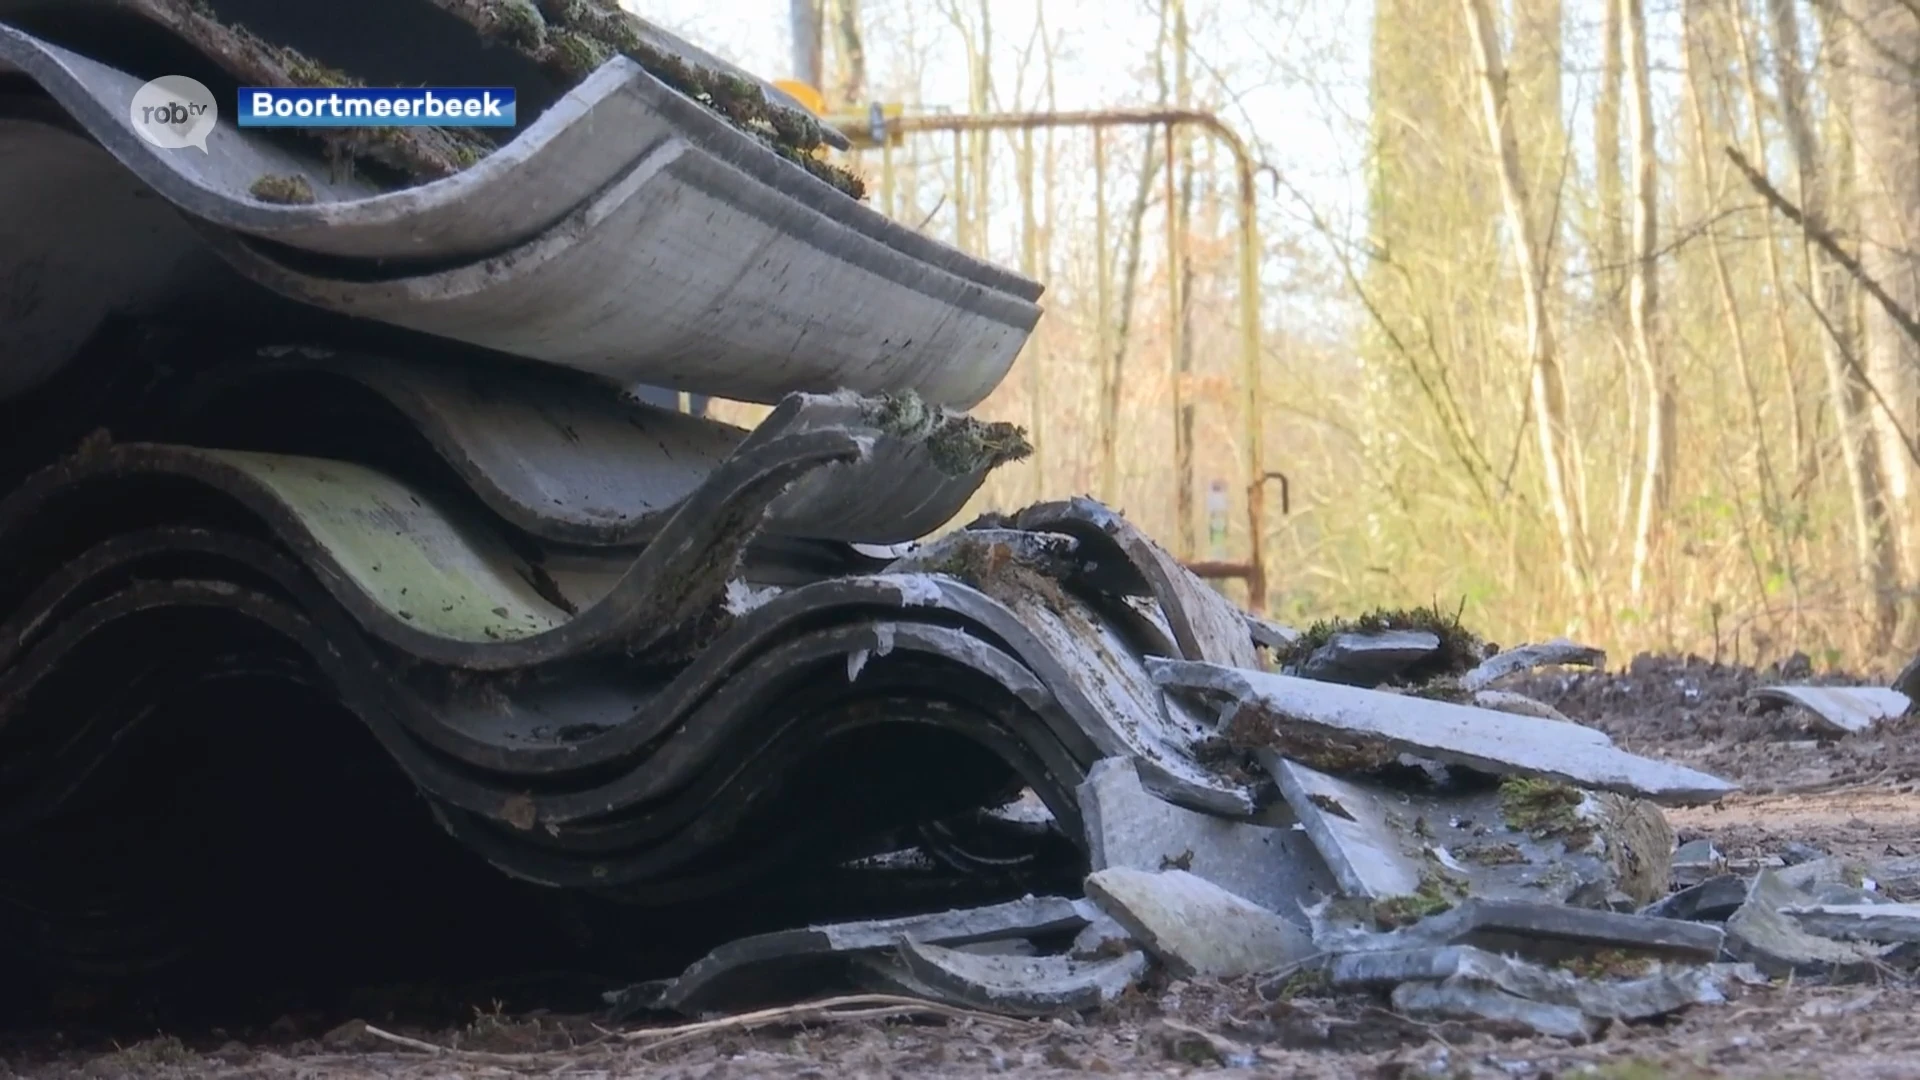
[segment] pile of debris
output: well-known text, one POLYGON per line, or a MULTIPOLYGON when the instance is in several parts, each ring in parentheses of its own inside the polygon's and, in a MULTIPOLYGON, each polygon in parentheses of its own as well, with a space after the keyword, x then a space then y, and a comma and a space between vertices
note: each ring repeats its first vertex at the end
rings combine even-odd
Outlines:
MULTIPOLYGON (((1153 770, 1126 756, 1098 761, 1077 793, 1090 869, 1082 897, 1041 897, 926 916, 822 926, 743 939, 718 948, 678 977, 608 995, 617 1015, 662 1010, 695 1015, 766 1005, 829 990, 883 992, 1019 1017, 1098 1012, 1159 981, 1252 977, 1267 999, 1349 993, 1384 994, 1395 1010, 1417 1021, 1471 1021, 1485 1029, 1588 1041, 1614 1021, 1652 1020, 1778 978, 1849 980, 1920 962, 1919 858, 1867 864, 1828 857, 1740 876, 1703 840, 1679 847, 1658 806, 1713 802, 1734 789, 1709 775, 1620 751, 1604 734, 1557 716, 1549 705, 1493 687, 1500 679, 1551 664, 1604 665, 1602 653, 1561 640, 1487 655, 1471 636, 1426 612, 1298 633, 1249 619, 1273 655, 1260 669, 1187 661, 1149 661, 1158 685, 1216 709, 1215 768, 1259 773, 1252 807, 1204 807, 1152 789, 1153 770)), ((1230 1065, 1226 1039, 1187 1030, 1230 1065)))
POLYGON ((1898 940, 1907 916, 1843 870, 1706 879, 1671 897, 1672 836, 1657 806, 1714 801, 1731 788, 1711 775, 1635 755, 1498 683, 1536 664, 1599 663, 1599 654, 1562 641, 1494 654, 1437 613, 1291 631, 1245 616, 1113 510, 1078 498, 985 518, 931 543, 995 468, 1028 452, 1020 431, 966 416, 1000 384, 1041 316, 1042 285, 885 218, 813 150, 837 140, 765 84, 597 0, 0 0, 0 276, 27 299, 0 314, 0 953, 30 1002, 32 976, 151 976, 173 995, 182 958, 209 952, 283 970, 257 943, 287 936, 388 952, 405 903, 462 957, 543 931, 597 961, 623 964, 654 911, 808 896, 824 926, 739 940, 620 1006, 702 1012, 842 983, 1021 1013, 1100 1007, 1153 973, 1387 987, 1408 1013, 1494 1015, 1564 1035, 1709 999, 1740 973, 1892 964, 1902 952, 1822 935, 1898 940), (288 137, 218 119, 200 155, 157 148, 125 121, 146 80, 183 71, 212 83, 519 86, 519 126, 500 140, 422 129, 288 137), (751 431, 674 409, 681 391, 775 406, 751 431))

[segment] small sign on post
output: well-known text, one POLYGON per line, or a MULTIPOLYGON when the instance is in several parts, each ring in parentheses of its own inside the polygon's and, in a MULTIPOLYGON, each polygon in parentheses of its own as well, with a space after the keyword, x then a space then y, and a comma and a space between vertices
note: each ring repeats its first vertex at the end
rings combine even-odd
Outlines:
POLYGON ((1206 498, 1206 507, 1208 522, 1208 536, 1212 559, 1225 559, 1228 524, 1229 499, 1225 481, 1217 478, 1210 482, 1206 498))

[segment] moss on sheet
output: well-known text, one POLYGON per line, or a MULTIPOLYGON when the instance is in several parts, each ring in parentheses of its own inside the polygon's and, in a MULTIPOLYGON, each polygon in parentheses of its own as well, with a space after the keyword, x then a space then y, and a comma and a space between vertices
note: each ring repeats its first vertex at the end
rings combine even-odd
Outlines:
POLYGON ((1480 663, 1486 656, 1486 642, 1462 625, 1458 613, 1448 614, 1435 606, 1406 609, 1377 609, 1351 619, 1339 618, 1320 620, 1311 625, 1279 659, 1284 664, 1301 664, 1337 635, 1344 633, 1376 634, 1392 631, 1425 631, 1433 633, 1439 640, 1439 651, 1409 668, 1406 675, 1415 682, 1462 674, 1480 663))
POLYGON ((490 40, 517 49, 567 84, 577 83, 615 55, 625 55, 675 91, 711 109, 788 160, 857 200, 865 197, 864 182, 852 171, 813 156, 824 141, 824 132, 816 118, 803 111, 771 102, 757 82, 729 72, 712 70, 650 43, 641 20, 608 0, 489 0, 432 0, 437 6, 462 19, 490 40))
POLYGON ((316 197, 311 185, 304 176, 295 175, 262 174, 249 188, 250 196, 261 202, 285 205, 301 205, 314 203, 316 197))
MULTIPOLYGON (((466 23, 488 40, 519 51, 571 87, 617 54, 627 56, 673 90, 709 108, 786 159, 854 199, 865 198, 865 183, 852 171, 814 156, 825 140, 819 121, 804 111, 771 102, 756 81, 701 66, 649 43, 643 22, 609 0, 431 0, 435 5, 466 23)), ((365 84, 344 70, 262 38, 240 25, 222 22, 204 0, 121 0, 122 4, 178 34, 236 78, 250 84, 279 87, 357 87, 365 84)), ((454 127, 406 127, 402 128, 342 128, 300 132, 324 145, 329 160, 349 168, 357 161, 377 163, 416 183, 438 179, 471 167, 497 147, 481 134, 454 127)))
MULTIPOLYGON (((126 6, 180 36, 239 80, 254 85, 280 87, 353 87, 365 84, 347 73, 297 51, 269 42, 241 26, 222 23, 201 0, 120 0, 126 6)), ((484 137, 459 129, 426 127, 378 128, 297 129, 297 133, 320 142, 335 165, 350 167, 357 161, 377 163, 415 181, 428 181, 450 175, 477 162, 494 148, 484 137)))

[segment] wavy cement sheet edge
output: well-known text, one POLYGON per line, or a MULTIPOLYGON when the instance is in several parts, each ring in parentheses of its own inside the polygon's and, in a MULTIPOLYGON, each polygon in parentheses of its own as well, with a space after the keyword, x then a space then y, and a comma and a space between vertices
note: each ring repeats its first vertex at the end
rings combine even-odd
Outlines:
MULTIPOLYGON (((376 734, 424 791, 449 804, 476 813, 495 815, 524 831, 546 819, 536 816, 522 818, 522 809, 553 801, 549 798, 531 803, 510 778, 485 779, 452 767, 417 744, 393 716, 381 694, 368 692, 376 666, 355 664, 366 658, 330 645, 330 627, 266 593, 228 581, 199 578, 132 582, 79 608, 46 635, 0 679, 0 719, 15 720, 32 704, 33 695, 64 662, 102 631, 141 616, 167 610, 214 609, 230 611, 260 623, 263 629, 282 635, 311 655, 363 719, 376 718, 376 734)), ((866 648, 891 631, 869 624, 813 635, 820 644, 809 643, 804 635, 786 643, 788 652, 811 650, 827 658, 866 648)), ((954 646, 958 632, 940 627, 902 628, 897 636, 902 652, 920 651, 968 662, 983 654, 977 649, 954 646)), ((660 771, 656 754, 629 766, 641 782, 641 794, 657 796, 698 773, 696 769, 672 776, 641 776, 660 771)), ((710 708, 686 727, 708 740, 720 729, 744 719, 710 708)), ((705 764, 712 758, 682 755, 678 764, 705 764)), ((560 799, 592 797, 592 793, 575 793, 560 799)), ((751 697, 751 688, 731 698, 751 697)), ((607 813, 626 808, 610 805, 607 813)))
MULTIPOLYGON (((434 807, 482 814, 529 840, 545 840, 546 830, 534 830, 526 813, 527 795, 484 785, 451 772, 412 743, 377 706, 369 708, 364 677, 356 677, 330 649, 325 632, 270 597, 220 581, 141 582, 84 610, 39 650, 65 656, 98 631, 142 614, 198 608, 229 611, 291 641, 308 654, 346 696, 348 704, 419 787, 434 797, 434 807)), ((750 792, 727 793, 700 792, 688 818, 692 824, 663 843, 586 862, 544 852, 523 841, 510 851, 491 844, 484 853, 505 871, 551 884, 584 887, 638 883, 669 874, 695 860, 708 848, 731 839, 730 823, 700 816, 700 806, 740 812, 753 801, 750 792), (570 866, 572 871, 556 874, 547 867, 570 866)), ((8 674, 8 714, 17 716, 23 693, 31 692, 21 681, 34 682, 59 665, 35 660, 8 674)), ((992 748, 1007 761, 1024 758, 1033 739, 1005 729, 999 736, 968 726, 972 737, 999 744, 992 748)), ((896 710, 878 714, 877 723, 899 714, 896 710)))
MULTIPOLYGON (((272 547, 250 538, 185 527, 165 527, 118 535, 65 564, 4 626, 21 647, 0 661, 0 713, 27 696, 85 637, 109 623, 166 603, 127 599, 151 583, 188 589, 183 606, 206 606, 205 597, 241 596, 276 605, 268 622, 304 646, 308 639, 284 627, 313 625, 327 649, 323 662, 365 717, 376 715, 424 752, 446 754, 456 762, 408 754, 410 769, 427 789, 475 812, 489 813, 522 784, 511 757, 537 755, 539 747, 513 739, 485 744, 495 758, 476 762, 467 714, 474 701, 412 692, 391 660, 366 647, 350 620, 321 588, 272 547), (475 765, 503 774, 479 783, 458 765, 475 765)), ((1009 655, 960 630, 887 620, 885 607, 841 603, 852 624, 822 624, 817 617, 769 624, 747 639, 715 647, 694 664, 657 695, 644 681, 632 691, 623 730, 635 754, 595 759, 596 771, 572 787, 524 804, 528 818, 553 826, 619 812, 630 804, 658 798, 711 763, 715 737, 788 700, 767 690, 795 669, 810 671, 826 659, 857 675, 869 658, 899 652, 945 656, 988 677, 995 688, 1038 720, 1060 752, 1040 751, 1049 771, 1071 786, 1094 752, 1081 728, 1088 716, 1067 714, 1037 677, 1009 655), (630 774, 605 782, 607 767, 630 774)), ((611 676, 586 672, 564 680, 575 705, 594 709, 591 681, 611 676)), ((481 687, 473 697, 507 703, 527 693, 524 682, 481 687)), ((1057 798, 1051 806, 1060 819, 1077 821, 1077 810, 1057 798)), ((563 706, 547 716, 565 727, 569 716, 563 706)), ((554 841, 577 847, 555 828, 554 841)), ((617 681, 603 689, 617 696, 621 691, 617 681)), ((857 688, 863 694, 873 685, 871 676, 857 688)))
MULTIPOLYGON (((319 276, 278 262, 240 235, 191 217, 171 219, 190 227, 166 246, 140 232, 117 231, 96 244, 129 249, 113 263, 200 259, 211 250, 225 268, 299 303, 601 375, 625 385, 643 384, 770 403, 789 390, 917 391, 935 404, 969 408, 997 387, 1041 315, 1035 303, 973 283, 849 228, 792 199, 770 197, 767 188, 725 162, 671 139, 620 181, 553 227, 501 255, 440 272, 376 282, 319 276)), ((85 304, 65 295, 74 286, 57 280, 59 303, 84 309, 42 328, 43 337, 71 323, 66 342, 14 342, 26 355, 9 361, 9 381, 28 387, 65 362, 86 336, 91 307, 135 309, 144 294, 184 291, 189 283, 116 270, 109 276, 133 280, 90 292, 85 304)), ((96 185, 114 185, 125 168, 92 143, 37 117, 11 121, 10 140, 78 142, 100 156, 86 159, 96 185)), ((38 211, 31 229, 75 234, 98 200, 74 195, 38 211)), ((48 155, 36 143, 10 149, 14 162, 48 155)), ((0 250, 0 272, 13 268, 0 250)))
POLYGON ((1184 659, 1211 662, 1256 669, 1260 662, 1243 612, 1178 561, 1122 515, 1101 504, 1081 497, 1066 501, 1041 504, 1022 511, 1016 518, 1022 528, 1056 531, 1085 538, 1090 530, 1097 530, 1135 568, 1164 613, 1184 659))
POLYGON ((917 392, 931 403, 965 410, 979 403, 999 384, 1040 317, 1038 305, 961 279, 862 235, 795 201, 769 198, 766 188, 732 166, 675 137, 655 147, 593 199, 532 240, 495 257, 448 270, 380 281, 349 280, 301 271, 232 233, 201 226, 213 250, 254 281, 300 302, 613 379, 766 404, 794 391, 917 392))
POLYGON ((123 444, 89 457, 61 462, 32 477, 0 503, 0 522, 19 529, 36 508, 62 496, 75 482, 140 472, 187 477, 233 497, 274 526, 363 624, 397 646, 433 662, 485 670, 525 667, 608 648, 638 648, 658 640, 719 600, 734 562, 758 528, 766 508, 799 474, 866 453, 861 441, 843 433, 826 431, 789 436, 734 457, 679 507, 658 535, 597 598, 569 613, 534 584, 539 578, 496 534, 376 471, 346 462, 235 451, 213 451, 155 444, 123 444))
MULTIPOLYGON (((323 161, 281 150, 270 140, 244 132, 224 119, 208 143, 215 159, 247 166, 238 168, 160 150, 135 137, 123 122, 132 93, 144 80, 0 23, 0 71, 19 70, 57 100, 95 139, 169 201, 213 224, 325 255, 355 258, 441 258, 488 253, 532 235, 577 205, 660 138, 679 132, 784 197, 804 202, 846 227, 975 284, 1031 302, 1045 290, 1039 282, 984 260, 902 224, 825 184, 662 83, 628 58, 615 56, 565 94, 506 144, 470 169, 414 188, 385 193, 360 182, 336 182, 323 161), (304 175, 320 201, 307 207, 259 203, 247 190, 262 173, 304 175), (627 133, 628 139, 608 140, 608 131, 627 133)), ((707 54, 663 33, 665 50, 707 54)))
POLYGON ((658 84, 623 57, 602 66, 504 145, 465 171, 416 187, 386 192, 361 179, 337 179, 327 162, 239 128, 224 111, 208 140, 206 154, 162 150, 137 137, 126 121, 133 94, 147 81, 0 23, 0 71, 10 66, 33 80, 118 161, 176 207, 211 224, 316 253, 344 258, 421 260, 477 257, 528 239, 561 219, 669 134, 650 103, 658 84), (248 190, 263 175, 303 177, 315 193, 316 202, 299 206, 255 200, 248 190))
POLYGON ((957 476, 933 458, 924 441, 873 430, 863 411, 874 403, 853 395, 792 395, 754 430, 624 399, 620 389, 598 380, 518 369, 488 370, 484 379, 456 366, 395 361, 381 357, 347 356, 237 370, 203 390, 194 410, 212 415, 238 406, 224 396, 286 376, 324 375, 366 388, 404 416, 493 512, 534 537, 559 544, 617 547, 646 543, 730 455, 748 448, 746 440, 837 427, 873 435, 873 449, 866 461, 801 478, 769 507, 765 531, 772 536, 892 544, 925 536, 953 518, 976 493, 993 466, 987 463, 957 476))
MULTIPOLYGON (((1009 669, 996 676, 1001 684, 1041 717, 1082 765, 1116 753, 1138 757, 1179 780, 1190 797, 1180 801, 1211 809, 1216 802, 1244 803, 1245 793, 1194 764, 1184 749, 1200 729, 1196 719, 1177 709, 1178 719, 1154 706, 1155 694, 1125 642, 1077 600, 1070 602, 1084 613, 1070 622, 1010 609, 958 581, 931 576, 880 575, 822 582, 789 591, 738 620, 665 687, 638 684, 630 715, 577 742, 544 746, 521 741, 509 747, 476 731, 511 729, 512 723, 482 722, 484 712, 511 709, 513 700, 531 694, 573 692, 579 679, 516 681, 501 690, 476 683, 462 696, 429 698, 389 670, 377 678, 387 711, 416 739, 469 765, 498 772, 554 776, 576 770, 601 770, 646 751, 655 739, 684 723, 692 710, 739 677, 744 667, 802 625, 815 626, 835 612, 899 612, 892 618, 913 617, 918 609, 964 619, 982 642, 996 640, 1039 680, 1031 686, 1009 669)), ((269 580, 325 625, 334 652, 351 654, 362 671, 379 672, 386 665, 362 646, 350 621, 329 616, 340 596, 337 581, 327 581, 332 597, 323 595, 257 542, 236 538, 196 549, 225 556, 248 568, 248 580, 269 580)), ((88 554, 73 562, 103 576, 119 564, 88 554)), ((844 651, 885 655, 893 643, 876 640, 844 651)), ((565 706, 556 703, 533 719, 560 722, 565 706)), ((73 592, 71 585, 46 585, 55 592, 51 604, 73 592)), ((363 618, 364 601, 343 608, 352 619, 363 618)))
MULTIPOLYGON (((455 679, 443 685, 408 677, 391 659, 366 646, 352 616, 321 583, 275 546, 250 537, 196 527, 170 526, 118 534, 65 561, 23 599, 3 625, 8 647, 0 656, 3 669, 87 604, 137 578, 178 574, 185 565, 202 577, 269 588, 323 628, 335 651, 380 686, 385 708, 419 743, 470 767, 510 776, 539 777, 549 786, 575 772, 603 773, 648 753, 656 740, 676 730, 702 704, 737 682, 748 665, 796 634, 930 607, 968 620, 983 642, 996 636, 988 627, 1019 633, 1006 611, 975 591, 953 584, 885 576, 830 580, 794 590, 738 620, 669 680, 602 667, 496 680, 455 679), (584 727, 601 733, 558 742, 538 730, 584 727)), ((1068 687, 1071 712, 1025 667, 999 671, 1003 688, 1045 720, 1076 759, 1091 762, 1100 752, 1086 732, 1100 728, 1101 718, 1068 687)), ((848 646, 848 661, 893 647, 877 639, 848 646)), ((1037 664, 1060 678, 1058 665, 1037 664)))

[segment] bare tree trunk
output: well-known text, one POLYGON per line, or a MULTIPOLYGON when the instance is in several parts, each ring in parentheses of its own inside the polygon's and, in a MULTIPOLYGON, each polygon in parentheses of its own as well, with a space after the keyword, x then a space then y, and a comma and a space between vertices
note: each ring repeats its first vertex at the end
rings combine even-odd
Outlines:
POLYGON ((1097 461, 1097 491, 1100 498, 1110 503, 1117 503, 1116 448, 1118 421, 1118 358, 1110 342, 1113 329, 1112 302, 1112 267, 1108 257, 1110 224, 1107 183, 1108 167, 1107 129, 1095 127, 1092 132, 1094 168, 1095 232, 1094 253, 1096 288, 1095 308, 1097 364, 1099 376, 1098 401, 1096 405, 1097 461))
MULTIPOLYGON (((1114 325, 1108 328, 1104 318, 1107 303, 1102 303, 1103 329, 1111 333, 1104 339, 1108 352, 1102 359, 1103 378, 1100 435, 1100 472, 1102 497, 1112 502, 1120 499, 1117 446, 1122 386, 1142 255, 1145 214, 1150 202, 1154 178, 1158 170, 1156 129, 1148 126, 1141 164, 1128 212, 1124 267, 1119 288, 1119 313, 1114 325)), ((1166 8, 1162 6, 1155 56, 1158 104, 1165 106, 1172 92, 1164 59, 1170 32, 1166 8)), ((1104 261, 1108 256, 1103 242, 1095 257, 1104 261)))
POLYGON ((861 26, 860 0, 827 0, 835 61, 833 86, 827 97, 830 104, 841 108, 852 109, 860 105, 867 95, 864 38, 861 26))
MULTIPOLYGON (((972 176, 972 211, 970 215, 975 233, 975 242, 980 253, 986 254, 990 243, 989 222, 991 200, 990 143, 992 132, 981 130, 970 133, 969 171, 972 176)), ((969 109, 977 114, 990 111, 993 86, 992 72, 993 42, 991 12, 991 0, 978 0, 979 36, 972 60, 969 88, 969 109)))
POLYGON ((1624 341, 1626 320, 1621 301, 1625 288, 1626 243, 1624 226, 1620 120, 1624 81, 1624 64, 1621 49, 1621 0, 1599 0, 1604 9, 1602 79, 1594 109, 1597 212, 1596 217, 1599 278, 1604 316, 1609 329, 1619 341, 1624 341))
MULTIPOLYGON (((1847 0, 1846 61, 1853 94, 1851 110, 1860 243, 1858 257, 1866 276, 1878 282, 1895 302, 1908 311, 1920 310, 1920 194, 1920 9, 1907 0, 1847 0)), ((1915 469, 1904 434, 1920 430, 1920 348, 1878 303, 1864 305, 1862 349, 1867 373, 1882 405, 1869 411, 1886 483, 1888 520, 1901 557, 1903 585, 1910 587, 1920 576, 1920 535, 1916 535, 1915 469)), ((1899 605, 1903 623, 1913 618, 1910 602, 1899 605)))
POLYGON ((1721 184, 1715 179, 1710 129, 1707 122, 1701 68, 1708 55, 1702 32, 1706 0, 1683 0, 1683 54, 1686 73, 1684 95, 1692 132, 1691 146, 1704 200, 1704 225, 1717 293, 1729 336, 1738 380, 1747 406, 1747 423, 1754 448, 1755 481, 1769 517, 1777 513, 1781 490, 1766 445, 1761 395, 1753 370, 1753 364, 1718 221, 1723 202, 1721 184))
MULTIPOLYGON (((1103 499, 1118 500, 1117 447, 1120 408, 1130 329, 1136 304, 1136 296, 1142 258, 1145 213, 1151 200, 1153 181, 1159 166, 1155 128, 1148 128, 1143 156, 1128 214, 1124 265, 1118 290, 1119 310, 1109 341, 1111 351, 1105 369, 1107 376, 1103 390, 1101 438, 1101 478, 1103 499)), ((1096 256, 1103 259, 1108 255, 1102 250, 1096 256)))
MULTIPOLYGON (((1784 298, 1786 290, 1773 219, 1769 214, 1761 224, 1766 241, 1762 246, 1768 274, 1768 283, 1776 301, 1768 307, 1789 412, 1791 440, 1802 487, 1811 483, 1819 469, 1817 449, 1804 431, 1799 395, 1799 366, 1793 339, 1788 327, 1784 298)), ((1764 161, 1767 155, 1767 136, 1762 119, 1769 110, 1759 87, 1759 65, 1756 59, 1757 36, 1748 25, 1746 0, 1727 0, 1725 8, 1732 34, 1740 49, 1742 79, 1747 99, 1749 148, 1755 160, 1764 161)))
MULTIPOLYGON (((1192 364, 1192 345, 1190 291, 1193 275, 1186 239, 1191 221, 1193 161, 1190 138, 1181 126, 1169 125, 1170 178, 1178 172, 1180 179, 1177 195, 1170 184, 1168 192, 1169 240, 1167 271, 1173 307, 1170 331, 1174 336, 1172 384, 1175 409, 1176 551, 1181 558, 1192 559, 1196 552, 1196 508, 1194 494, 1194 403, 1188 399, 1188 385, 1192 364)), ((1192 106, 1186 0, 1168 0, 1174 61, 1174 103, 1179 109, 1192 106)))
MULTIPOLYGON (((1865 593, 1875 633, 1891 633, 1897 616, 1893 595, 1896 554, 1885 520, 1882 475, 1866 415, 1867 389, 1853 362, 1851 284, 1843 269, 1803 235, 1801 267, 1812 295, 1817 297, 1828 332, 1822 352, 1831 405, 1836 421, 1852 507, 1857 578, 1865 593)), ((1805 75, 1800 66, 1800 31, 1792 0, 1769 0, 1775 39, 1774 48, 1782 118, 1794 157, 1799 198, 1809 227, 1817 230, 1830 228, 1829 180, 1824 176, 1822 152, 1810 116, 1805 75)), ((1851 78, 1843 65, 1829 71, 1827 90, 1837 112, 1848 108, 1852 95, 1851 78)))
MULTIPOLYGON (((1030 471, 1035 489, 1031 501, 1043 499, 1047 488, 1048 458, 1045 431, 1047 389, 1045 385, 1046 351, 1042 334, 1036 334, 1025 346, 1020 361, 1025 367, 1029 435, 1034 448, 1030 471)), ((1040 278, 1041 238, 1036 206, 1036 139, 1032 128, 1018 132, 1016 147, 1016 183, 1020 212, 1020 269, 1023 276, 1040 278)), ((1044 20, 1036 20, 1032 35, 1021 54, 1013 92, 1012 111, 1027 110, 1026 79, 1034 48, 1042 40, 1044 20)))
POLYGON ((792 77, 807 85, 820 88, 822 80, 822 17, 821 0, 790 0, 789 7, 790 40, 792 77))
MULTIPOLYGON (((1596 193, 1593 245, 1599 314, 1610 350, 1619 362, 1629 445, 1638 434, 1637 381, 1632 359, 1625 299, 1627 276, 1626 218, 1621 143, 1621 117, 1625 80, 1625 66, 1622 51, 1622 0, 1597 0, 1603 9, 1601 82, 1594 106, 1596 193)), ((1638 478, 1633 469, 1620 470, 1614 520, 1624 523, 1637 505, 1638 478)))
MULTIPOLYGON (((1057 173, 1058 159, 1055 130, 1047 129, 1043 139, 1044 207, 1041 246, 1041 270, 1048 278, 1052 277, 1057 209, 1057 173)), ((1056 62, 1053 37, 1047 23, 1045 0, 1036 0, 1035 16, 1042 49, 1044 101, 1046 110, 1052 112, 1058 109, 1056 62)))
POLYGON ((1647 426, 1630 582, 1631 593, 1637 600, 1643 593, 1648 566, 1658 546, 1669 496, 1675 417, 1675 393, 1672 375, 1660 357, 1654 323, 1658 315, 1657 216, 1657 166, 1644 0, 1624 0, 1623 32, 1630 90, 1627 100, 1633 139, 1633 238, 1635 258, 1629 296, 1629 311, 1636 355, 1646 386, 1647 426))
MULTIPOLYGON (((1684 95, 1692 133, 1691 148, 1704 202, 1702 209, 1710 261, 1722 314, 1725 320, 1737 376, 1743 394, 1749 439, 1753 442, 1753 469, 1765 520, 1781 521, 1781 491, 1768 448, 1761 394, 1754 373, 1748 342, 1718 221, 1723 205, 1723 187, 1711 164, 1719 156, 1712 153, 1702 85, 1702 67, 1712 55, 1702 32, 1707 0, 1683 0, 1683 61, 1686 73, 1684 95)), ((1788 583, 1792 588, 1796 615, 1799 609, 1799 580, 1790 544, 1780 544, 1788 583)), ((1762 570, 1753 540, 1748 539, 1749 560, 1755 575, 1756 594, 1764 598, 1768 590, 1766 571, 1762 570)))
MULTIPOLYGON (((989 151, 991 132, 978 130, 954 132, 955 176, 954 192, 955 238, 957 247, 983 254, 988 243, 988 207, 990 203, 989 151)), ((990 0, 978 0, 978 26, 971 21, 960 0, 942 0, 939 9, 960 37, 967 61, 969 111, 976 114, 990 111, 992 95, 992 42, 990 0)))
POLYGON ((1489 0, 1462 0, 1478 63, 1486 126, 1498 165, 1504 206, 1524 292, 1528 351, 1532 391, 1549 500, 1561 538, 1563 573, 1577 603, 1584 605, 1588 597, 1588 559, 1584 526, 1575 509, 1567 451, 1568 407, 1548 311, 1536 240, 1532 233, 1528 194, 1508 109, 1506 72, 1489 0))
POLYGON ((1533 231, 1541 249, 1542 266, 1552 307, 1556 307, 1560 279, 1557 234, 1563 214, 1559 204, 1567 166, 1562 108, 1564 0, 1512 0, 1513 25, 1510 64, 1510 104, 1525 175, 1532 198, 1533 231))

